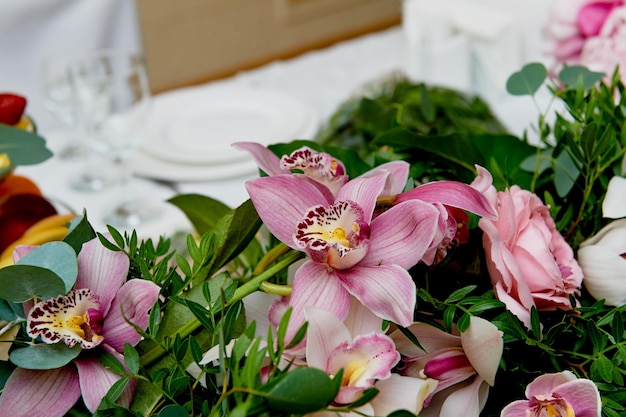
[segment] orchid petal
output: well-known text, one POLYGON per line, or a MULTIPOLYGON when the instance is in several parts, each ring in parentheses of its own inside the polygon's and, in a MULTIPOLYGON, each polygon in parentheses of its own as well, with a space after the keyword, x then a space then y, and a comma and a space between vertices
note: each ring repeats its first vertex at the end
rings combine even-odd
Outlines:
POLYGON ((602 205, 603 217, 608 218, 615 219, 623 217, 626 217, 626 178, 617 176, 613 176, 608 184, 606 193, 602 205))
POLYGON ((439 211, 431 204, 413 200, 393 207, 375 218, 371 223, 370 246, 368 253, 360 264, 366 266, 395 264, 407 269, 418 263, 430 245, 437 230, 439 211))
POLYGON ((626 259, 612 252, 603 246, 581 246, 578 252, 578 261, 584 272, 583 284, 595 300, 600 300, 604 299, 606 304, 610 306, 620 306, 626 303, 626 259))
POLYGON ((255 337, 266 337, 271 324, 269 320, 268 313, 272 304, 280 297, 272 294, 268 294, 261 291, 257 291, 241 299, 245 310, 246 324, 248 325, 255 321, 256 324, 255 337))
POLYGON ((293 237, 294 228, 312 206, 330 204, 320 189, 307 180, 303 180, 301 176, 280 175, 276 176, 258 178, 247 182, 246 188, 259 215, 272 234, 284 243, 292 248, 297 249, 293 237))
POLYGON ((292 294, 290 298, 290 304, 293 309, 290 321, 290 332, 295 332, 305 322, 304 312, 304 308, 310 306, 314 306, 322 308, 334 314, 342 321, 348 313, 350 302, 350 298, 348 293, 336 276, 333 271, 331 271, 324 265, 309 261, 303 264, 296 272, 294 279, 292 294))
MULTIPOLYGON (((383 189, 382 195, 394 195, 399 194, 405 189, 409 174, 410 164, 405 161, 392 161, 380 165, 371 170, 370 172, 385 171, 389 172, 384 190, 383 189)), ((363 175, 369 175, 367 173, 363 175)))
POLYGON ((577 380, 577 378, 570 370, 557 373, 545 374, 538 377, 527 385, 525 392, 526 397, 530 399, 536 396, 550 394, 559 386, 566 383, 577 380))
POLYGON ((132 279, 124 284, 117 292, 108 315, 104 319, 102 334, 105 339, 105 343, 119 352, 123 351, 124 344, 128 343, 134 346, 141 340, 141 336, 134 327, 130 325, 127 321, 134 324, 142 329, 147 327, 149 319, 148 313, 157 300, 160 291, 160 287, 150 281, 139 279, 132 279))
POLYGON ((518 400, 509 404, 503 408, 501 412, 500 417, 514 417, 525 416, 529 410, 529 402, 525 400, 518 400))
POLYGON ((0 396, 0 416, 20 417, 45 416, 50 417, 62 417, 69 411, 79 398, 81 394, 78 375, 71 364, 63 367, 45 371, 16 368, 9 377, 0 396))
MULTIPOLYGON (((110 371, 103 367, 96 358, 90 358, 88 359, 77 359, 73 362, 77 365, 80 383, 80 387, 85 405, 93 414, 100 404, 106 394, 116 381, 121 380, 121 376, 110 371)), ((127 407, 129 407, 128 395, 119 399, 125 402, 121 404, 127 407)), ((123 360, 120 355, 117 359, 123 360)))
POLYGON ((273 175, 290 174, 290 170, 284 170, 280 168, 280 158, 265 146, 255 142, 237 142, 232 144, 233 147, 237 149, 246 151, 250 153, 256 162, 260 169, 270 176, 273 175))
POLYGON ((571 404, 577 415, 584 416, 601 416, 601 408, 602 402, 597 387, 593 381, 586 379, 579 379, 562 384, 552 392, 562 398, 565 398, 571 404))
POLYGON ((98 238, 94 238, 84 244, 78 256, 78 276, 74 288, 78 289, 85 288, 90 289, 93 293, 98 295, 102 313, 106 315, 110 307, 110 304, 117 291, 122 285, 127 278, 130 262, 128 257, 123 251, 112 251, 101 244, 98 238))
POLYGON ((386 335, 373 333, 373 334, 357 336, 352 343, 345 342, 336 347, 330 354, 328 358, 326 370, 330 375, 335 375, 343 368, 342 386, 335 401, 344 404, 355 401, 359 396, 362 389, 372 387, 375 381, 388 378, 391 374, 391 369, 400 361, 400 354, 396 351, 392 340, 386 335))
POLYGON ((479 415, 486 402, 488 391, 488 385, 481 378, 476 377, 473 383, 458 389, 450 388, 454 391, 447 396, 442 405, 439 417, 474 417, 479 415))
POLYGON ((395 411, 404 409, 416 414, 420 414, 425 400, 435 389, 437 385, 437 381, 432 379, 424 379, 402 376, 397 374, 393 374, 387 379, 378 381, 375 386, 379 391, 378 395, 370 402, 374 409, 376 415, 388 415, 395 411))
POLYGON ((379 266, 358 266, 345 271, 335 271, 336 276, 340 279, 346 289, 362 303, 380 317, 403 326, 408 326, 413 321, 413 314, 416 302, 416 286, 408 272, 403 268, 397 265, 383 265, 379 266))
POLYGON ((495 376, 498 369, 503 350, 503 343, 502 332, 494 325, 490 322, 477 316, 470 316, 470 324, 466 331, 461 333, 461 341, 464 352, 475 370, 489 385, 493 386, 495 382, 495 376))
POLYGON ((304 311, 306 319, 308 322, 307 333, 306 356, 308 366, 314 367, 325 370, 327 365, 328 359, 332 351, 338 346, 343 343, 352 341, 350 333, 344 324, 332 313, 318 307, 305 307, 304 311))
POLYGON ((15 265, 16 264, 20 261, 19 260, 25 256, 29 253, 38 248, 38 246, 28 245, 18 245, 14 250, 12 254, 12 258, 15 265))
POLYGON ((346 183, 340 190, 335 201, 352 201, 357 203, 363 211, 363 217, 366 222, 370 224, 372 217, 376 205, 376 201, 383 191, 389 174, 389 171, 375 171, 353 179, 346 183))
POLYGON ((455 181, 433 181, 435 182, 426 183, 399 195, 395 203, 396 204, 412 199, 416 199, 431 203, 440 203, 465 210, 486 218, 494 220, 497 219, 497 212, 493 206, 485 196, 478 190, 466 184, 455 181))
POLYGON ((348 315, 344 321, 345 326, 353 337, 360 334, 367 334, 373 332, 383 333, 385 332, 382 325, 382 319, 374 314, 373 314, 371 310, 366 307, 354 297, 351 297, 350 309, 348 315))
POLYGON ((481 166, 476 164, 475 167, 477 172, 477 176, 470 185, 470 187, 474 188, 484 195, 493 207, 495 207, 497 203, 497 191, 493 184, 493 178, 491 174, 488 170, 481 166))
MULTIPOLYGON (((461 346, 461 340, 459 336, 448 333, 426 323, 413 323, 407 329, 415 336, 422 347, 428 352, 432 352, 444 349, 461 346)), ((409 340, 400 330, 396 330, 390 335, 395 342, 399 352, 405 356, 412 357, 423 355, 425 351, 421 349, 409 340)))

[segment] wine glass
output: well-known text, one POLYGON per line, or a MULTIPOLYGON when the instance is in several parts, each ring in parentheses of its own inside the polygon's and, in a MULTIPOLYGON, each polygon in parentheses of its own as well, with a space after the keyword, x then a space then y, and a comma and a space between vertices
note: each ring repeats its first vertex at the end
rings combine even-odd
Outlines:
POLYGON ((79 106, 79 118, 88 118, 91 129, 87 142, 93 150, 110 161, 117 185, 121 186, 118 194, 124 199, 106 213, 103 220, 107 223, 117 227, 132 228, 157 215, 159 211, 149 200, 139 198, 129 186, 131 174, 127 161, 145 139, 145 127, 151 111, 151 96, 145 62, 141 54, 120 50, 100 50, 74 61, 71 66, 70 73, 73 90, 79 106))
POLYGON ((66 127, 65 138, 65 142, 60 150, 54 153, 56 156, 63 159, 71 159, 83 156, 85 149, 80 130, 80 125, 77 117, 75 104, 68 70, 73 53, 65 52, 61 52, 45 57, 41 63, 40 73, 41 85, 45 107, 66 127))

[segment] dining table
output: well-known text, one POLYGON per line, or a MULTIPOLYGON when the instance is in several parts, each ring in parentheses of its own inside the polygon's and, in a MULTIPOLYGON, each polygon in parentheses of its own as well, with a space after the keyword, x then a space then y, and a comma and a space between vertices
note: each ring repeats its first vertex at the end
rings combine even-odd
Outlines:
MULTIPOLYGON (((232 141, 259 141, 268 144, 296 139, 313 139, 341 104, 352 97, 367 95, 388 78, 408 75, 411 60, 415 59, 406 26, 398 26, 350 39, 285 60, 277 60, 253 69, 241 71, 230 77, 156 94, 153 98, 154 116, 148 124, 147 139, 131 158, 130 167, 135 175, 125 186, 125 193, 142 196, 145 200, 158 206, 159 214, 132 227, 140 237, 155 238, 193 230, 191 223, 180 209, 170 202, 172 198, 185 194, 198 194, 216 199, 231 207, 236 207, 247 200, 246 182, 258 176, 259 172, 251 156, 231 148, 232 141), (206 135, 212 135, 216 148, 204 142, 206 135), (239 132, 236 138, 228 133, 229 126, 239 132), (224 141, 214 137, 224 133, 224 141)), ((54 156, 41 164, 18 167, 18 172, 33 179, 45 193, 64 210, 84 212, 96 230, 107 231, 103 213, 121 198, 120 189, 113 187, 94 192, 79 191, 69 186, 71 179, 99 159, 64 159, 54 156)), ((504 94, 491 95, 484 97, 494 112, 512 133, 520 136, 530 130, 540 111, 529 97, 516 97, 504 94)), ((68 128, 42 125, 38 133, 44 137, 53 153, 60 147, 68 128)))

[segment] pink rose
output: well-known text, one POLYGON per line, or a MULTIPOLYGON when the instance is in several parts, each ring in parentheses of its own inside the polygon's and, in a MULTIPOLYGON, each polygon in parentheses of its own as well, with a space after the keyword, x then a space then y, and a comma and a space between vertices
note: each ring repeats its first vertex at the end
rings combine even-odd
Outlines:
POLYGON ((598 36, 606 22, 615 9, 624 5, 624 0, 555 0, 551 9, 547 24, 544 30, 544 35, 548 43, 547 53, 555 58, 558 67, 565 63, 570 65, 581 64, 581 55, 588 39, 598 36))
POLYGON ((530 329, 530 311, 533 306, 539 311, 549 311, 557 309, 570 310, 572 306, 568 296, 574 294, 578 295, 583 275, 580 267, 574 258, 573 251, 557 230, 547 208, 535 194, 513 185, 508 191, 498 192, 497 201, 498 220, 494 221, 483 218, 478 225, 483 231, 483 243, 485 250, 488 269, 497 298, 530 329))

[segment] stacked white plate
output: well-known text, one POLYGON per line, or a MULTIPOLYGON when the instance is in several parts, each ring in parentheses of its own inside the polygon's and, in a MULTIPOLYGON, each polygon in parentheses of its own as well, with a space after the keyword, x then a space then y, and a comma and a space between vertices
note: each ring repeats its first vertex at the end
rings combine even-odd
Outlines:
POLYGON ((297 139, 312 139, 318 131, 319 120, 312 108, 297 98, 280 91, 242 86, 209 85, 175 90, 155 96, 152 116, 148 125, 147 140, 129 164, 137 175, 155 179, 171 181, 208 181, 241 176, 255 172, 257 167, 250 155, 231 146, 236 141, 252 141, 267 145, 297 139))

